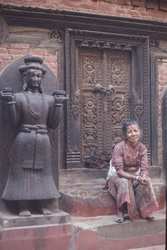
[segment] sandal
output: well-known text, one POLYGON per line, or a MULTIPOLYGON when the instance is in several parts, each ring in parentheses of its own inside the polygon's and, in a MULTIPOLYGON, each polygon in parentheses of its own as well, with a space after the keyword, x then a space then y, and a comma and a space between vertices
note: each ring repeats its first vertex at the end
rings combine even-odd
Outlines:
POLYGON ((149 221, 153 221, 154 219, 154 218, 153 214, 149 214, 151 215, 148 215, 145 219, 149 221))
POLYGON ((123 223, 124 221, 124 216, 118 217, 120 216, 116 216, 114 220, 115 222, 119 223, 123 223))

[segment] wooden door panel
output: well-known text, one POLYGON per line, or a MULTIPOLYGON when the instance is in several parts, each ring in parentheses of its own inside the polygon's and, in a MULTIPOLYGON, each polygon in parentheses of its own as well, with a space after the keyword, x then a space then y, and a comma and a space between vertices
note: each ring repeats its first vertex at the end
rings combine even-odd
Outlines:
POLYGON ((86 158, 94 154, 104 151, 112 152, 113 146, 121 140, 121 125, 123 120, 129 119, 130 113, 130 105, 129 101, 130 89, 130 53, 94 49, 87 49, 83 48, 79 50, 79 68, 78 79, 80 91, 80 138, 81 160, 83 163, 86 158))

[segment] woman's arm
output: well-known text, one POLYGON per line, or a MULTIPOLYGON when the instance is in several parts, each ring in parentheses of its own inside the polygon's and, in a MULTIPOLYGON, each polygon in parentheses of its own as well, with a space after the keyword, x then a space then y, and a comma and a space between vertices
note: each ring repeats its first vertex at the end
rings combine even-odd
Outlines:
POLYGON ((121 177, 131 180, 135 180, 136 178, 137 177, 125 172, 124 169, 124 163, 123 159, 124 153, 124 142, 120 142, 122 143, 117 144, 114 149, 113 154, 113 164, 116 169, 118 176, 121 177))
POLYGON ((144 148, 143 153, 141 156, 141 163, 143 167, 142 170, 143 170, 143 175, 141 176, 135 176, 128 173, 123 170, 124 168, 124 160, 123 162, 124 151, 123 142, 122 144, 120 143, 115 146, 113 153, 113 163, 117 171, 118 176, 124 178, 125 178, 129 180, 135 180, 139 181, 142 185, 146 185, 148 183, 149 179, 144 173, 147 173, 148 171, 148 165, 146 165, 147 159, 147 152, 145 147, 143 144, 144 148))
POLYGON ((125 178, 129 180, 138 180, 139 178, 139 176, 134 176, 128 173, 127 173, 123 170, 118 170, 117 173, 119 177, 121 177, 125 178))
POLYGON ((143 177, 148 177, 149 175, 148 159, 147 156, 147 149, 142 143, 141 145, 140 160, 140 166, 139 166, 141 170, 140 172, 140 176, 143 177))

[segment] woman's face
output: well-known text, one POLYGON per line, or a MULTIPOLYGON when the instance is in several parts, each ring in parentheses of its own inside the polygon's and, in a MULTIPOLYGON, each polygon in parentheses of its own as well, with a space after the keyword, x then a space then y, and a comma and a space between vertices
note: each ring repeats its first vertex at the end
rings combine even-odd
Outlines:
POLYGON ((127 140, 131 143, 135 143, 138 142, 138 141, 140 137, 140 133, 139 129, 137 125, 132 125, 132 124, 127 128, 126 132, 126 136, 127 140))

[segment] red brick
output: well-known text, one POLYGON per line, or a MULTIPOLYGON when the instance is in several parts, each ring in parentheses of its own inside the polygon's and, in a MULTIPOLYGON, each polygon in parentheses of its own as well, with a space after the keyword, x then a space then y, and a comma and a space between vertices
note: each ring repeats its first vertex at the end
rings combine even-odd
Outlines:
POLYGON ((5 54, 1 53, 0 56, 1 61, 2 59, 6 60, 10 60, 12 58, 11 55, 7 54, 5 54))
POLYGON ((24 0, 5 0, 5 2, 4 0, 5 4, 18 5, 24 5, 24 0))
MULTIPOLYGON (((49 67, 53 69, 57 69, 57 63, 47 63, 48 67, 49 67)), ((46 63, 45 60, 44 62, 46 63)))
POLYGON ((8 53, 8 49, 6 48, 1 48, 0 46, 0 54, 7 54, 8 53))
POLYGON ((33 2, 38 4, 39 2, 40 5, 48 3, 47 2, 47 0, 36 0, 33 2))
POLYGON ((26 49, 19 49, 19 46, 18 49, 14 49, 8 50, 8 54, 20 54, 24 55, 28 53, 28 50, 26 49))
POLYGON ((20 58, 21 57, 25 56, 25 54, 12 54, 12 59, 15 60, 20 58))
POLYGON ((10 48, 13 49, 30 49, 30 44, 20 44, 16 43, 18 44, 10 44, 10 48))
POLYGON ((47 54, 48 55, 53 55, 51 56, 55 55, 56 56, 57 55, 57 51, 56 50, 48 49, 47 54))
POLYGON ((0 47, 3 48, 10 48, 10 44, 0 44, 0 47))
POLYGON ((47 50, 43 49, 31 49, 30 48, 29 53, 32 55, 42 56, 40 57, 45 56, 47 55, 47 50))
POLYGON ((48 57, 44 57, 45 64, 46 62, 49 63, 57 63, 57 57, 55 56, 50 56, 48 57))

